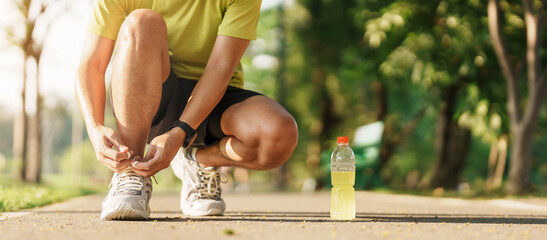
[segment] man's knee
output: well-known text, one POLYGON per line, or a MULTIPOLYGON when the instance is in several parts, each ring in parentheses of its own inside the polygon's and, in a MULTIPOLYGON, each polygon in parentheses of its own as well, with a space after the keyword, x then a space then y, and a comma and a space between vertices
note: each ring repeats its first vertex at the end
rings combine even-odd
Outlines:
POLYGON ((287 114, 265 124, 260 132, 260 144, 257 162, 260 169, 271 169, 279 166, 286 162, 292 154, 296 146, 298 138, 298 130, 296 122, 291 116, 287 114))
POLYGON ((118 40, 123 43, 127 43, 134 44, 140 41, 147 41, 155 39, 158 39, 158 36, 166 35, 166 24, 162 16, 157 12, 153 10, 147 9, 137 9, 132 12, 127 16, 122 25, 119 33, 118 40))

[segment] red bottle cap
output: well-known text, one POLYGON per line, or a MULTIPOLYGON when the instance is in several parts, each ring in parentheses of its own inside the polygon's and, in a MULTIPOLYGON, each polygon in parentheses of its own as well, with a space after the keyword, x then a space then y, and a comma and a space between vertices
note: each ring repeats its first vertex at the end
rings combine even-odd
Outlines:
POLYGON ((338 144, 345 143, 349 143, 349 138, 346 136, 341 136, 337 137, 337 142, 338 144))

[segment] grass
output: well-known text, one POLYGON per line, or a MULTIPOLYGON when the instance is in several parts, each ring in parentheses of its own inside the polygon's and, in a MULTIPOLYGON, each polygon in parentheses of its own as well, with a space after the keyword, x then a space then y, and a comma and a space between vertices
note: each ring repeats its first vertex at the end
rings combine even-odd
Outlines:
MULTIPOLYGON (((14 211, 38 207, 79 196, 96 193, 107 193, 111 174, 107 172, 104 176, 94 177, 83 177, 76 185, 67 175, 59 175, 51 174, 42 176, 43 184, 28 184, 20 182, 15 182, 9 174, 0 175, 0 212, 14 211)), ((171 170, 163 171, 155 176, 160 184, 154 184, 154 193, 166 193, 179 192, 181 185, 180 180, 176 179, 171 170)))
POLYGON ((65 187, 57 187, 48 185, 15 183, 11 183, 9 184, 0 184, 0 212, 14 211, 24 209, 32 208, 41 206, 56 202, 62 201, 74 197, 89 194, 94 192, 83 188, 65 187))

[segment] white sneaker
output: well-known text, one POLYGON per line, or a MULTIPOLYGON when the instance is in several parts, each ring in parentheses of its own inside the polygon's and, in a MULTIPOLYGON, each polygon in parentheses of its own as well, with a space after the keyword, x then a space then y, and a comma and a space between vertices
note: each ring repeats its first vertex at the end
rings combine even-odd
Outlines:
POLYGON ((117 220, 140 219, 146 219, 149 217, 150 213, 149 201, 151 197, 152 187, 152 183, 150 179, 141 176, 132 171, 131 166, 119 174, 115 172, 110 184, 110 190, 102 204, 101 220, 117 220))
POLYGON ((196 149, 192 148, 187 151, 181 148, 171 163, 171 166, 176 176, 182 180, 181 199, 181 207, 183 214, 191 216, 204 216, 223 215, 225 208, 225 203, 221 197, 221 178, 220 167, 211 167, 203 168, 194 160, 190 156, 186 156, 186 154, 195 154, 196 149))

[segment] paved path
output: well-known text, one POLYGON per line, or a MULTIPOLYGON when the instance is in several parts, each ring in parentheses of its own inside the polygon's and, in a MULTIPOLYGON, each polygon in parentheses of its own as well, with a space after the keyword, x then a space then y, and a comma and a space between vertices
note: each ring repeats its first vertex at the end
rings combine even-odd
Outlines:
POLYGON ((356 194, 358 218, 353 221, 331 221, 328 217, 330 196, 327 191, 313 194, 281 193, 259 194, 226 194, 227 211, 225 216, 219 217, 187 218, 178 211, 178 194, 155 194, 151 202, 152 212, 150 221, 114 221, 104 222, 99 219, 100 207, 103 195, 93 195, 72 199, 66 202, 24 212, 19 217, 4 213, 0 219, 0 239, 114 239, 118 240, 127 239, 259 239, 263 240, 270 239, 280 240, 289 239, 431 239, 547 239, 547 199, 514 200, 467 200, 383 194, 368 192, 360 192, 356 194))

